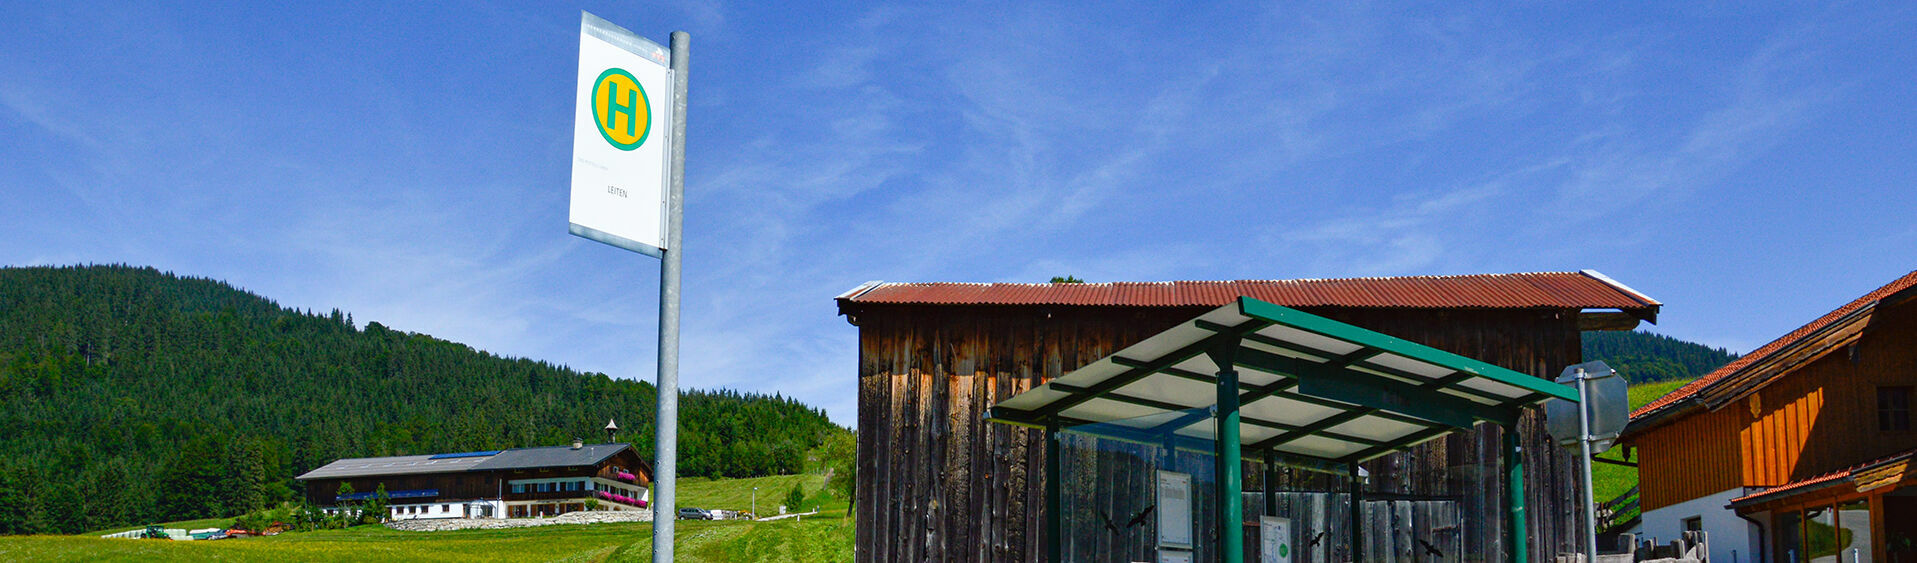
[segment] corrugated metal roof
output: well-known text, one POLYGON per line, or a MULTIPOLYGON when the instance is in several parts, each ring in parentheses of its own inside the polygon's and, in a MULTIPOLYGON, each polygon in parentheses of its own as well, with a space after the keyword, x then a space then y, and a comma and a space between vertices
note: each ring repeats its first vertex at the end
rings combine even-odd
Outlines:
POLYGON ((1612 309, 1655 313, 1660 303, 1592 270, 1577 272, 1556 272, 1474 275, 1278 280, 1131 282, 1068 284, 1028 283, 868 283, 837 297, 843 303, 882 304, 1130 306, 1138 307, 1221 306, 1242 295, 1288 307, 1333 306, 1391 308, 1541 308, 1612 309))
POLYGON ((577 450, 564 446, 513 449, 494 452, 470 452, 459 457, 440 457, 444 455, 418 455, 343 459, 335 461, 298 476, 299 480, 330 478, 436 473, 551 467, 570 467, 596 464, 619 452, 630 448, 630 444, 616 443, 612 444, 588 444, 577 450))
POLYGON ((1854 311, 1894 294, 1917 285, 1917 270, 1874 290, 1751 352, 1633 411, 1630 416, 1634 420, 1654 414, 1682 400, 1690 397, 1744 369, 1765 359, 1826 327, 1854 311))

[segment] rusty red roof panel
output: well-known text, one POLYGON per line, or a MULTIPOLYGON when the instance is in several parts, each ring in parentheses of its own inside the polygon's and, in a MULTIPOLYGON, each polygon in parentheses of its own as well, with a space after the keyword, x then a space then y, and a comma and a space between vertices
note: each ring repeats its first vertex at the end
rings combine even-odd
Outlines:
POLYGON ((1546 308, 1613 309, 1655 312, 1660 303, 1589 269, 1582 272, 1566 272, 1331 279, 1085 283, 1081 284, 1019 283, 874 283, 856 289, 838 298, 846 302, 884 304, 1130 306, 1136 307, 1221 306, 1242 295, 1281 305, 1296 307, 1329 306, 1395 308, 1546 308))
POLYGON ((1771 355, 1822 329, 1848 314, 1870 304, 1917 284, 1917 270, 1906 275, 1830 312, 1774 341, 1767 344, 1633 411, 1630 418, 1635 419, 1653 414, 1679 401, 1692 396, 1752 364, 1759 362, 1771 355))

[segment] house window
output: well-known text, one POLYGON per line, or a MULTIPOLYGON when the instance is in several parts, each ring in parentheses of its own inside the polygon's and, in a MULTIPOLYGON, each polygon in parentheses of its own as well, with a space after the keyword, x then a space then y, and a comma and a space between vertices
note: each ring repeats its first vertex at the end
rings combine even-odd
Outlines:
POLYGON ((1878 419, 1880 431, 1907 431, 1911 429, 1910 402, 1913 387, 1907 386, 1886 386, 1878 388, 1878 419))
POLYGON ((1701 516, 1695 516, 1693 517, 1687 518, 1682 521, 1684 531, 1703 531, 1701 516))

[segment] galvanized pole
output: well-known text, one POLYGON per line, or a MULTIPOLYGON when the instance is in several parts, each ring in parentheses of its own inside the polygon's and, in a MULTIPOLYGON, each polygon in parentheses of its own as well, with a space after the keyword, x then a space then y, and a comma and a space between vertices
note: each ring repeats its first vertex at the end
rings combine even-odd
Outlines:
POLYGON ((681 271, 683 252, 682 230, 689 49, 689 33, 676 31, 670 34, 673 103, 673 118, 670 133, 670 164, 668 210, 667 247, 662 253, 658 358, 654 497, 653 563, 671 563, 674 559, 673 542, 676 513, 676 439, 681 271))
POLYGON ((1593 438, 1590 428, 1592 415, 1589 398, 1589 374, 1580 368, 1577 373, 1580 419, 1580 444, 1585 522, 1585 533, 1584 542, 1586 551, 1589 555, 1588 561, 1595 562, 1598 554, 1596 546, 1595 503, 1593 494, 1592 459, 1591 445, 1593 438))

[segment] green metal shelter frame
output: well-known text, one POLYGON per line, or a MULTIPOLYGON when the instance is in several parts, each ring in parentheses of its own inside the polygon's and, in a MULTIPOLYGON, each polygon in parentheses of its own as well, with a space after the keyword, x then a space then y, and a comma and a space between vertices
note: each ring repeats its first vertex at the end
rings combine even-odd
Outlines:
MULTIPOLYGON (((992 406, 989 421, 1044 428, 1047 432, 1046 502, 1050 560, 1059 561, 1062 526, 1060 507, 1060 430, 1065 427, 1084 428, 1107 437, 1212 453, 1216 464, 1216 521, 1221 530, 1237 530, 1242 513, 1242 459, 1262 459, 1268 473, 1277 463, 1350 475, 1353 558, 1362 561, 1358 464, 1486 421, 1503 427, 1507 561, 1527 562, 1522 459, 1514 429, 1524 407, 1552 399, 1579 400, 1571 387, 1462 356, 1252 298, 1244 297, 992 406)), ((1221 532, 1220 560, 1235 563, 1243 559, 1243 537, 1221 532)), ((1265 486, 1267 513, 1275 506, 1275 491, 1265 486)))

